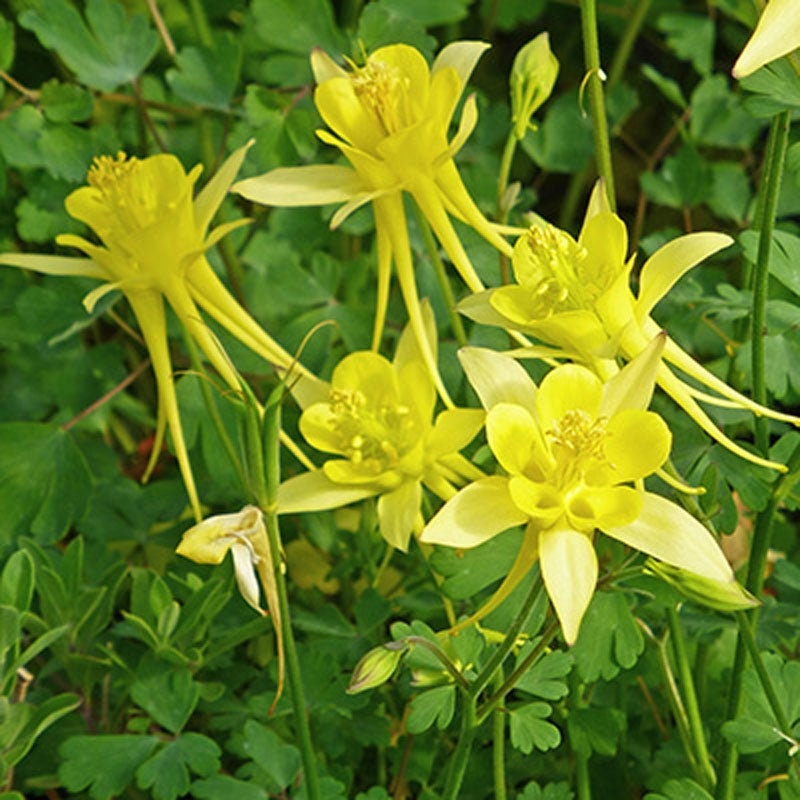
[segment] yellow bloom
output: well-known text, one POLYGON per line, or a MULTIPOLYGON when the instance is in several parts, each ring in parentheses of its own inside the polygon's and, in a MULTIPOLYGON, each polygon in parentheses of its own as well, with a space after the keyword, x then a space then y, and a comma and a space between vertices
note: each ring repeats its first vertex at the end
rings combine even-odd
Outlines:
POLYGON ((744 78, 766 64, 792 52, 800 47, 800 7, 796 0, 769 0, 750 39, 739 56, 732 70, 733 77, 744 78))
MULTIPOLYGON (((627 231, 621 219, 610 211, 601 184, 596 186, 578 241, 565 232, 549 224, 531 227, 515 244, 512 260, 516 283, 470 296, 459 304, 461 312, 479 322, 498 325, 531 334, 559 349, 551 354, 581 362, 605 379, 617 371, 616 358, 634 359, 661 330, 650 314, 657 303, 686 272, 709 256, 733 243, 731 238, 723 233, 703 232, 682 236, 661 247, 642 265, 637 298, 630 289, 630 274, 636 257, 627 257, 627 231)), ((710 419, 698 402, 750 410, 754 413, 797 424, 799 419, 761 406, 737 392, 700 365, 673 341, 667 338, 657 378, 658 384, 685 410, 704 431, 734 453, 755 463, 783 470, 783 465, 760 458, 733 442, 710 419), (714 393, 703 392, 678 377, 673 366, 714 393)))
POLYGON ((462 351, 462 364, 487 410, 486 427, 488 442, 504 474, 476 480, 447 502, 423 530, 420 541, 463 548, 476 546, 509 528, 525 524, 526 532, 518 558, 493 599, 478 613, 481 617, 499 604, 539 559, 543 579, 568 643, 573 643, 596 585, 598 566, 592 540, 595 529, 667 563, 721 582, 733 582, 733 572, 709 531, 681 508, 658 495, 630 486, 656 471, 667 459, 671 442, 670 430, 659 416, 647 410, 664 342, 663 335, 650 344, 644 352, 605 384, 588 368, 573 364, 556 367, 536 386, 517 362, 493 351, 469 348, 462 351))
MULTIPOLYGON (((378 515, 381 534, 392 546, 406 551, 412 531, 421 531, 423 522, 420 511, 423 485, 445 500, 454 495, 457 487, 482 474, 457 452, 476 435, 483 422, 483 410, 448 408, 431 421, 436 400, 435 387, 409 328, 402 334, 393 363, 371 351, 354 353, 344 358, 333 371, 329 400, 309 406, 300 417, 300 431, 315 449, 338 456, 325 462, 322 469, 290 478, 279 486, 278 510, 281 514, 334 508, 378 495, 378 515)), ((435 351, 435 336, 431 311, 426 304, 423 308, 430 345, 435 351)))
POLYGON ((234 565, 234 573, 238 588, 244 600, 261 615, 268 614, 260 606, 259 582, 264 590, 268 610, 275 632, 278 655, 278 685, 273 705, 277 703, 283 690, 285 665, 282 623, 272 556, 262 512, 259 508, 249 505, 238 512, 209 517, 185 531, 175 552, 199 564, 219 565, 230 550, 234 565))
MULTIPOLYGON (((206 259, 205 252, 230 231, 250 221, 244 218, 209 230, 209 226, 241 164, 249 145, 235 151, 201 192, 193 200, 193 189, 202 167, 198 165, 187 174, 176 157, 164 153, 143 159, 105 156, 96 158, 84 186, 71 193, 65 202, 68 213, 92 228, 102 244, 94 244, 82 237, 66 233, 57 237, 57 244, 79 248, 88 258, 24 254, 0 254, 0 263, 48 274, 89 277, 103 282, 83 299, 89 313, 104 294, 117 289, 125 294, 139 323, 156 375, 158 391, 158 417, 155 456, 159 452, 165 429, 169 426, 181 471, 196 518, 201 519, 200 506, 180 422, 167 338, 164 304, 165 299, 208 359, 229 386, 238 390, 240 382, 223 349, 200 315, 200 308, 247 346, 273 364, 287 371, 295 362, 242 308, 220 281, 206 259)), ((300 396, 311 401, 321 384, 302 369, 300 396)))
POLYGON ((401 44, 380 48, 369 56, 364 66, 345 71, 319 49, 311 57, 317 84, 315 103, 330 131, 318 130, 320 139, 340 149, 352 166, 318 165, 279 169, 235 184, 233 190, 256 202, 277 206, 301 206, 345 203, 333 217, 332 228, 365 203, 372 202, 375 216, 378 259, 378 299, 372 349, 378 350, 386 311, 393 262, 397 271, 399 284, 423 358, 445 402, 449 402, 424 332, 402 197, 403 190, 414 198, 466 285, 475 292, 483 288, 452 226, 450 215, 469 224, 501 251, 511 254, 509 245, 491 226, 469 196, 452 159, 478 122, 475 97, 467 98, 456 136, 448 143, 448 131, 455 108, 477 60, 489 45, 465 41, 450 44, 441 51, 431 69, 416 48, 401 44))

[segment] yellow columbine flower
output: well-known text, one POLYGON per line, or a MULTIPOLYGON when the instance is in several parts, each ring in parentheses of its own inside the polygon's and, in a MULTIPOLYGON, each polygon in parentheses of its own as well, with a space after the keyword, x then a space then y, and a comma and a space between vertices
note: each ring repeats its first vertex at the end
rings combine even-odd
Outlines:
POLYGON ((249 504, 239 512, 212 516, 186 530, 175 552, 199 564, 219 565, 230 550, 234 565, 234 573, 238 588, 244 600, 260 614, 266 615, 267 611, 261 608, 259 583, 263 587, 269 612, 275 632, 278 655, 278 683, 273 708, 283 691, 285 665, 282 623, 272 556, 262 511, 258 508, 249 504))
POLYGON ((462 364, 487 410, 486 429, 488 442, 504 474, 480 479, 464 488, 438 512, 421 533, 420 541, 462 548, 473 547, 514 526, 527 526, 520 553, 500 589, 477 616, 483 616, 499 604, 539 559, 542 576, 568 644, 574 642, 597 581, 598 566, 592 540, 595 529, 657 559, 726 584, 734 580, 732 571, 711 533, 683 509, 660 496, 631 486, 657 470, 667 459, 671 443, 671 432, 659 416, 647 410, 665 337, 658 337, 644 352, 605 384, 586 367, 569 363, 551 370, 538 388, 515 360, 494 352, 471 347, 462 351, 462 364))
MULTIPOLYGON (((636 257, 627 258, 627 232, 623 221, 610 210, 601 184, 597 184, 578 240, 550 224, 532 226, 515 244, 512 260, 516 283, 469 296, 459 304, 460 311, 474 320, 532 334, 559 349, 551 353, 581 362, 606 379, 618 370, 616 358, 634 359, 661 330, 650 314, 657 303, 686 272, 709 256, 733 243, 725 233, 701 232, 682 236, 661 247, 642 265, 637 298, 630 289, 630 275, 636 257)), ((714 439, 733 452, 751 462, 782 470, 783 465, 758 457, 727 438, 697 402, 749 410, 756 414, 798 424, 797 418, 768 409, 737 392, 700 365, 672 340, 667 338, 657 378, 658 384, 714 439), (677 376, 672 366, 715 393, 702 392, 677 376)))
POLYGON ((739 56, 732 70, 732 74, 737 78, 744 78, 766 64, 792 52, 800 47, 800 6, 796 0, 769 0, 750 39, 739 56))
MULTIPOLYGON (((100 239, 100 246, 72 233, 57 236, 56 243, 81 249, 88 258, 10 253, 0 254, 0 262, 46 274, 89 277, 103 282, 83 299, 89 313, 99 299, 112 290, 121 290, 130 303, 140 327, 153 364, 158 386, 158 421, 154 456, 158 455, 165 430, 168 424, 181 471, 196 518, 201 519, 200 506, 181 427, 168 345, 164 304, 165 299, 229 387, 239 390, 240 382, 223 349, 200 315, 199 307, 248 347, 283 370, 295 367, 293 358, 262 330, 226 289, 207 261, 204 253, 230 231, 250 221, 242 219, 208 229, 245 156, 249 144, 234 152, 200 193, 193 200, 193 189, 202 168, 199 164, 187 174, 177 158, 166 153, 138 160, 121 154, 96 158, 88 174, 87 185, 72 192, 64 203, 70 215, 88 225, 100 239)), ((299 367, 301 375, 300 396, 311 402, 322 384, 299 367)))
POLYGON ((377 351, 382 335, 393 262, 397 271, 399 284, 423 358, 445 402, 449 401, 425 337, 402 196, 404 190, 412 195, 465 283, 473 292, 484 288, 454 230, 450 215, 467 223, 503 252, 510 254, 510 247, 488 222, 472 200, 462 182, 453 159, 477 123, 476 98, 468 97, 455 138, 448 142, 448 131, 458 100, 479 57, 489 45, 479 42, 462 41, 450 44, 440 52, 431 69, 416 48, 403 44, 382 47, 370 55, 362 68, 353 64, 347 72, 319 49, 312 54, 312 65, 318 85, 313 99, 330 131, 319 130, 320 139, 340 149, 352 166, 318 165, 279 169, 235 184, 232 190, 255 202, 276 206, 301 206, 345 203, 332 218, 333 228, 353 211, 371 200, 375 215, 378 262, 378 299, 372 349, 377 351))
MULTIPOLYGON (((383 537, 394 547, 406 551, 412 531, 421 531, 423 521, 420 511, 423 485, 445 500, 455 495, 456 487, 483 474, 457 452, 473 438, 483 423, 484 411, 473 409, 446 409, 431 422, 437 395, 431 376, 421 358, 416 342, 408 326, 401 337, 393 363, 372 351, 354 353, 344 358, 333 371, 329 400, 309 406, 300 417, 300 431, 309 443, 319 450, 339 457, 326 461, 321 469, 287 479, 278 489, 278 512, 283 514, 335 508, 377 495, 379 525, 383 537)), ((428 305, 422 307, 431 349, 435 350, 435 334, 428 305)))

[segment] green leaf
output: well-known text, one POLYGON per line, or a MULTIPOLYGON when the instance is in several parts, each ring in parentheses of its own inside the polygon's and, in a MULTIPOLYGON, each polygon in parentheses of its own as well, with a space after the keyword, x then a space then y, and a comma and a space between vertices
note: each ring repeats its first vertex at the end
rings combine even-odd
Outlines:
POLYGON ((225 111, 229 108, 238 82, 242 59, 241 43, 230 32, 224 32, 217 35, 213 46, 185 47, 176 56, 177 69, 168 70, 166 74, 167 81, 174 92, 183 100, 201 107, 225 111))
POLYGON ((695 148, 689 145, 683 145, 676 155, 665 159, 663 166, 657 173, 643 173, 640 177, 642 188, 651 199, 666 206, 678 209, 695 205, 704 201, 708 192, 708 187, 711 180, 711 169, 709 164, 695 148))
POLYGON ((623 669, 628 669, 634 666, 644 649, 644 637, 629 608, 626 596, 620 593, 596 592, 591 602, 581 625, 578 639, 571 651, 580 674, 586 682, 593 682, 601 678, 611 680, 623 669))
POLYGON ((127 787, 133 782, 136 771, 151 755, 160 742, 155 736, 135 735, 111 735, 85 736, 71 736, 59 747, 59 754, 63 760, 58 770, 59 779, 70 792, 79 792, 88 788, 90 797, 94 800, 105 800, 122 795, 127 787))
POLYGON ((689 128, 693 140, 698 144, 721 147, 749 148, 764 125, 756 120, 743 107, 741 95, 733 93, 725 76, 718 74, 713 74, 700 82, 691 94, 691 105, 692 111, 689 121, 689 128))
POLYGON ((434 4, 427 0, 379 0, 378 4, 383 6, 416 21, 425 27, 437 26, 457 22, 465 18, 468 12, 468 6, 471 0, 438 0, 434 4))
POLYGON ((2 759, 9 765, 17 764, 25 757, 35 743, 37 738, 48 728, 60 719, 80 706, 81 701, 76 695, 64 693, 50 698, 37 706, 16 704, 11 708, 25 708, 24 723, 18 731, 12 742, 5 741, 0 736, 0 740, 3 744, 2 759))
POLYGON ((707 75, 711 70, 713 55, 715 33, 714 22, 707 16, 675 13, 677 14, 662 14, 657 21, 657 26, 659 30, 666 34, 667 45, 679 59, 691 63, 697 72, 702 75, 707 75))
POLYGON ((435 723, 440 730, 446 728, 453 716, 455 709, 455 686, 449 685, 430 689, 414 697, 411 702, 407 725, 408 732, 414 734, 421 733, 429 728, 435 723))
POLYGON ((1 13, 0 16, 0 70, 9 71, 14 61, 15 51, 14 28, 13 24, 6 19, 1 13))
POLYGON ((795 110, 800 108, 800 86, 795 72, 786 59, 780 59, 767 65, 739 82, 741 87, 754 94, 745 100, 745 108, 753 117, 768 118, 787 110, 795 110))
POLYGON ((203 735, 196 733, 185 733, 170 742, 140 766, 136 772, 137 785, 142 789, 151 789, 154 800, 172 800, 187 793, 191 785, 190 771, 202 777, 207 777, 219 771, 221 750, 214 741, 203 735))
POLYGON ((33 7, 20 15, 19 21, 22 26, 34 32, 43 46, 55 50, 64 63, 74 72, 80 82, 102 91, 112 91, 138 77, 153 57, 159 45, 158 35, 150 27, 146 17, 138 14, 128 15, 122 5, 115 0, 88 0, 86 7, 86 21, 72 5, 64 0, 35 0, 33 7))
POLYGON ((429 55, 435 47, 435 39, 426 32, 424 27, 418 20, 379 0, 366 5, 359 19, 358 38, 369 52, 380 47, 402 41, 415 47, 424 54, 429 55))
POLYGON ((92 486, 92 478, 82 454, 68 434, 52 424, 20 423, 0 424, 0 474, 4 475, 0 487, 0 506, 3 510, 0 526, 0 544, 10 541, 14 535, 29 530, 40 543, 52 543, 62 538, 84 511, 92 486))
POLYGON ((18 550, 9 557, 4 566, 0 578, 0 605, 10 606, 20 611, 29 611, 34 589, 34 560, 26 550, 18 550))
MULTIPOLYGON (((573 665, 573 658, 569 653, 562 651, 553 651, 537 661, 516 683, 515 688, 548 700, 557 700, 567 695, 569 691, 568 687, 563 679, 570 673, 573 665)), ((517 666, 535 645, 531 642, 521 649, 517 659, 517 666)))
POLYGON ((255 21, 254 29, 256 34, 263 42, 271 47, 297 54, 307 58, 314 47, 320 47, 336 59, 346 50, 346 41, 337 28, 329 0, 254 0, 250 9, 255 21))
POLYGON ((79 86, 72 84, 63 84, 53 78, 41 86, 40 103, 46 117, 53 122, 81 122, 90 118, 94 109, 94 101, 91 93, 79 86))
POLYGON ((644 63, 641 67, 641 72, 644 78, 651 82, 661 93, 665 98, 682 111, 686 108, 688 104, 683 94, 679 84, 675 81, 664 76, 652 66, 644 63))
POLYGON ((263 788, 255 785, 250 781, 242 781, 228 775, 220 774, 192 783, 190 796, 199 800, 229 800, 234 797, 238 800, 269 800, 270 794, 263 788))
POLYGON ((748 178, 741 166, 735 163, 714 161, 711 165, 711 176, 712 180, 709 194, 706 200, 710 208, 717 216, 740 223, 744 222, 752 196, 752 192, 748 178))
POLYGON ((517 795, 516 800, 573 800, 574 794, 566 782, 548 783, 543 790, 538 783, 533 782, 526 785, 522 793, 517 795))
POLYGON ((243 746, 245 751, 258 767, 266 772, 269 777, 275 784, 273 788, 276 793, 283 791, 295 780, 301 769, 301 760, 299 750, 294 746, 286 743, 271 729, 250 719, 244 726, 244 737, 243 746))
POLYGON ((713 800, 712 795, 690 778, 668 780, 662 789, 662 793, 649 793, 645 795, 644 800, 713 800))
POLYGON ((508 715, 510 720, 510 738, 512 746, 526 755, 531 753, 534 749, 544 751, 557 747, 561 741, 561 732, 557 727, 547 720, 551 712, 551 708, 547 703, 539 702, 533 702, 509 711, 508 715))
POLYGON ((612 756, 616 754, 620 737, 626 726, 625 716, 619 709, 611 708, 580 708, 571 710, 568 720, 569 739, 572 747, 575 752, 587 758, 594 752, 605 756, 612 756))
POLYGON ((130 687, 130 693, 133 700, 150 715, 154 721, 172 733, 178 733, 185 725, 196 706, 199 699, 199 688, 189 669, 165 669, 164 663, 154 662, 149 665, 149 669, 139 669, 139 677, 130 687), (150 672, 142 676, 142 672, 150 672))
MULTIPOLYGON (((796 268, 800 260, 800 237, 788 231, 774 230, 769 257, 769 273, 796 295, 800 295, 800 271, 796 268)), ((739 241, 743 249, 745 256, 750 263, 755 264, 757 260, 759 241, 759 235, 757 231, 748 230, 739 235, 739 241)))
POLYGON ((567 173, 576 172, 583 168, 592 156, 594 151, 590 118, 581 113, 577 92, 569 92, 558 97, 550 105, 542 123, 537 131, 529 131, 522 141, 522 147, 534 161, 538 165, 550 171, 567 173))

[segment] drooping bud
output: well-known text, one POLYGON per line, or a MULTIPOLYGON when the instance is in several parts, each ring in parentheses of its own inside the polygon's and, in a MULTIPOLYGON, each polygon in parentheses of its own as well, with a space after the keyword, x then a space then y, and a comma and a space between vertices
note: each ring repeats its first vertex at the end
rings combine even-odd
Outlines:
POLYGON ((349 684, 346 691, 349 695, 376 688, 390 679, 397 668, 408 646, 403 642, 392 642, 372 649, 359 661, 354 670, 349 684))
POLYGON ((726 612, 749 609, 760 605, 760 601, 734 580, 728 581, 719 581, 649 558, 645 565, 645 571, 658 577, 681 592, 688 599, 718 611, 726 612))
POLYGON ((550 97, 559 69, 559 62, 550 49, 548 32, 540 34, 528 43, 517 53, 512 68, 510 80, 512 119, 515 137, 521 140, 529 128, 531 115, 550 97))

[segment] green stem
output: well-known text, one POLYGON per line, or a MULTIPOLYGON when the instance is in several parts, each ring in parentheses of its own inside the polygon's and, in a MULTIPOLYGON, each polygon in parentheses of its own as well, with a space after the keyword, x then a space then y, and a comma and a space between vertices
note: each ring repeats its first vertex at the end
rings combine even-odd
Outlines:
MULTIPOLYGON (((512 127, 505 144, 501 159, 497 182, 496 215, 498 223, 503 224, 507 222, 510 211, 506 196, 509 180, 512 161, 518 144, 518 140, 512 127)), ((508 256, 503 253, 499 253, 500 280, 502 285, 508 284, 510 280, 508 265, 509 261, 508 256)))
MULTIPOLYGON (((797 446, 787 464, 787 472, 779 477, 774 483, 768 504, 757 516, 755 521, 747 577, 744 585, 754 596, 759 596, 763 587, 765 563, 770 544, 774 519, 779 507, 794 485, 799 477, 797 473, 800 468, 800 446, 797 446)), ((725 740, 719 762, 718 781, 715 800, 734 800, 735 782, 738 763, 738 750, 733 742, 725 740)), ((747 657, 747 644, 740 632, 737 642, 733 663, 729 698, 726 716, 727 720, 734 720, 738 717, 742 699, 743 687, 743 674, 747 657)), ((749 617, 755 622, 758 615, 756 609, 749 617)))
POLYGON ((767 670, 756 642, 752 627, 745 611, 737 611, 735 614, 739 628, 739 633, 757 673, 760 682, 779 727, 780 731, 789 739, 793 738, 791 727, 782 703, 767 670))
MULTIPOLYGON (((785 111, 773 118, 770 130, 762 191, 761 218, 757 259, 753 276, 752 346, 752 371, 753 397, 756 402, 765 406, 767 399, 764 346, 766 330, 766 309, 769 279, 769 263, 779 192, 788 140, 789 112, 785 111)), ((769 447, 769 421, 765 416, 756 419, 756 441, 760 451, 766 455, 769 447)))
MULTIPOLYGON (((574 774, 574 781, 578 800, 591 800, 592 793, 589 766, 589 756, 583 754, 573 747, 572 751, 575 757, 574 774)), ((570 690, 569 695, 570 704, 576 710, 586 705, 583 700, 577 671, 573 670, 569 677, 570 690)))
MULTIPOLYGON (((493 714, 493 760, 494 794, 495 800, 507 800, 507 792, 505 770, 505 728, 506 714, 503 709, 496 709, 493 714)), ((503 671, 497 670, 495 681, 495 688, 499 691, 503 682, 503 671)))
POLYGON ((605 107, 602 83, 597 25, 596 5, 595 0, 581 0, 581 16, 585 62, 587 73, 587 90, 591 115, 597 167, 599 176, 604 180, 611 210, 616 211, 616 202, 607 117, 605 107))
POLYGON ((536 578, 532 581, 530 589, 514 619, 508 629, 502 643, 498 647, 471 684, 470 693, 473 698, 477 698, 490 682, 497 670, 511 651, 517 641, 518 637, 534 606, 538 600, 543 586, 541 575, 537 570, 536 578))
POLYGON ((690 736, 696 761, 704 778, 703 787, 711 791, 716 783, 716 776, 709 756, 703 724, 681 624, 677 611, 674 607, 667 607, 667 620, 680 683, 682 684, 685 707, 690 736))
POLYGON ((646 17, 651 4, 651 0, 638 0, 629 18, 625 29, 617 47, 609 72, 607 84, 609 89, 618 83, 625 71, 634 44, 646 17))
POLYGON ((469 690, 469 684, 457 667, 437 644, 422 636, 417 636, 411 635, 400 640, 427 650, 433 654, 440 662, 458 685, 465 690, 469 690))
POLYGON ((417 222, 421 232, 426 249, 433 266, 441 290, 443 295, 450 319, 451 327, 459 346, 466 346, 468 342, 462 320, 455 308, 456 302, 446 271, 444 264, 440 256, 436 241, 429 224, 417 205, 414 203, 414 210, 417 222))
POLYGON ((477 731, 476 716, 476 703, 474 698, 469 697, 464 704, 461 730, 456 748, 451 759, 446 788, 442 796, 443 800, 457 800, 469 760, 473 741, 477 731))
POLYGON ((279 612, 281 617, 286 663, 286 671, 297 733, 297 741, 300 751, 306 785, 307 800, 321 800, 316 756, 314 752, 300 667, 291 621, 287 587, 282 564, 282 547, 277 512, 277 491, 280 478, 280 463, 281 397, 284 387, 280 385, 271 395, 265 408, 264 427, 264 446, 266 489, 266 497, 259 498, 264 512, 278 599, 279 612))
POLYGON ((236 448, 225 427, 212 393, 209 382, 205 377, 197 346, 184 328, 184 339, 193 369, 198 373, 198 379, 206 410, 219 437, 226 453, 237 475, 242 486, 246 486, 247 482, 241 460, 236 452, 236 448))

